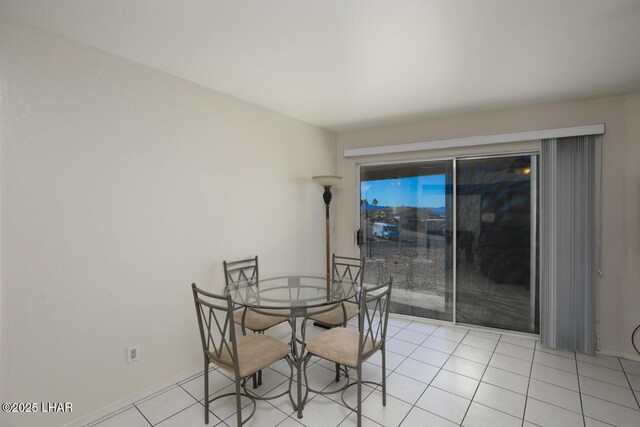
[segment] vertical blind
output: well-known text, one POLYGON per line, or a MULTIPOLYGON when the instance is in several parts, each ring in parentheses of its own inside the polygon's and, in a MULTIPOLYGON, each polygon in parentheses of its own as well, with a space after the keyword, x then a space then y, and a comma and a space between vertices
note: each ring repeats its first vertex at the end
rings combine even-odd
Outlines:
POLYGON ((591 354, 595 352, 595 143, 595 136, 585 136, 542 140, 541 153, 541 212, 540 252, 541 308, 541 343, 547 347, 567 349, 591 354))

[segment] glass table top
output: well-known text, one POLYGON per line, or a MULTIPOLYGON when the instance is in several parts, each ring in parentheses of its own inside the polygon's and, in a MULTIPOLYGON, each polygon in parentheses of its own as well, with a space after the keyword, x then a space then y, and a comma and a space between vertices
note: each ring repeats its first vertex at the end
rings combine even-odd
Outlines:
POLYGON ((240 305, 249 307, 260 308, 301 309, 321 306, 344 301, 355 296, 358 290, 358 283, 347 279, 342 281, 338 280, 327 279, 325 275, 315 274, 288 274, 269 277, 260 278, 258 283, 240 283, 237 288, 232 288, 227 291, 234 303, 240 305), (329 290, 327 293, 327 284, 329 284, 329 290))

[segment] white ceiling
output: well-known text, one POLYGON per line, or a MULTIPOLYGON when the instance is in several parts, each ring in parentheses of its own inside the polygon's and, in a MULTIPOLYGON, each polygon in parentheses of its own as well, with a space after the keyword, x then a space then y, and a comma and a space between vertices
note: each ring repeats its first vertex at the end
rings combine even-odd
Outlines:
POLYGON ((226 0, 0 0, 0 16, 40 27, 78 41, 319 126, 335 130, 439 116, 640 91, 640 0, 226 0))

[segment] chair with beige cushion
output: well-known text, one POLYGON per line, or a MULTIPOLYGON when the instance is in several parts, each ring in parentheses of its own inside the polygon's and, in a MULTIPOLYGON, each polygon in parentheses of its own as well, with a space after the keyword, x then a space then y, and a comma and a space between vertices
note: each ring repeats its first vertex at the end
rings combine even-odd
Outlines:
MULTIPOLYGON (((321 313, 314 314, 312 309, 308 319, 329 327, 346 326, 347 322, 358 315, 358 306, 357 299, 353 298, 335 306, 329 310, 323 309, 321 313)), ((332 281, 348 281, 361 287, 364 275, 364 259, 339 256, 332 254, 332 281)))
MULTIPOLYGON (((358 302, 356 297, 339 304, 337 304, 328 310, 324 307, 309 310, 309 318, 322 326, 330 328, 341 326, 346 326, 347 322, 358 315, 358 302)), ((356 284, 358 288, 362 287, 364 272, 364 259, 340 256, 336 256, 334 252, 332 255, 332 281, 338 280, 343 282, 347 281, 356 284)), ((339 381, 340 375, 340 366, 336 364, 335 372, 336 376, 334 380, 339 381)))
MULTIPOLYGON (((246 307, 242 307, 234 311, 234 320, 236 324, 240 325, 244 334, 246 334, 246 329, 256 332, 263 332, 268 329, 287 320, 288 310, 265 309, 258 312, 246 307), (262 314, 262 312, 270 314, 262 314)), ((253 258, 239 261, 228 262, 223 260, 223 264, 225 279, 225 290, 242 286, 250 287, 259 285, 258 255, 253 258)))
MULTIPOLYGON (((255 412, 255 400, 266 400, 278 398, 288 393, 288 390, 280 394, 267 397, 260 397, 248 391, 245 385, 247 379, 281 359, 286 359, 292 370, 292 364, 289 355, 290 348, 288 344, 268 335, 255 334, 236 336, 233 315, 233 304, 229 295, 223 296, 210 293, 199 289, 193 282, 192 289, 197 315, 204 357, 205 424, 209 424, 209 404, 217 399, 232 395, 236 396, 237 425, 239 426, 247 422, 255 412), (220 395, 212 399, 209 398, 209 363, 211 363, 233 375, 235 379, 235 393, 228 393, 220 395), (246 419, 242 421, 241 402, 241 396, 248 397, 254 404, 252 412, 246 419)), ((289 384, 290 389, 293 375, 291 373, 289 384)))
MULTIPOLYGON (((284 322, 288 319, 289 314, 289 310, 268 309, 264 309, 259 312, 247 307, 241 307, 234 310, 233 314, 234 322, 241 327, 244 336, 247 329, 255 333, 264 333, 267 329, 284 322)), ((258 255, 253 258, 231 262, 223 261, 223 265, 225 278, 225 291, 242 286, 251 287, 259 285, 258 255)), ((257 377, 254 381, 254 388, 258 385, 262 385, 262 373, 258 372, 257 377)))
MULTIPOLYGON (((342 391, 342 401, 348 407, 357 412, 357 425, 361 426, 362 383, 379 384, 362 380, 362 364, 377 351, 381 351, 382 377, 381 383, 382 393, 382 404, 386 407, 386 363, 385 344, 392 283, 392 277, 388 282, 372 288, 363 287, 359 299, 358 330, 346 327, 338 327, 325 331, 308 341, 306 345, 307 355, 305 359, 305 381, 307 381, 306 374, 306 367, 311 357, 315 356, 358 371, 356 383, 350 383, 347 375, 347 385, 337 391, 342 391), (347 388, 355 384, 357 388, 357 408, 350 407, 344 400, 344 394, 347 388)), ((328 394, 333 392, 322 392, 312 389, 309 384, 308 390, 320 394, 328 394)))

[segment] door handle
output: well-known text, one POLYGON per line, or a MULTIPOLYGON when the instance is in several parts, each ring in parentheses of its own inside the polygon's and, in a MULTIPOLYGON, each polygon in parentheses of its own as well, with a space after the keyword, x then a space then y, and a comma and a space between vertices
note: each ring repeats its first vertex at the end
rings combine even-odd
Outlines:
POLYGON ((356 231, 356 243, 358 246, 362 246, 363 244, 363 236, 362 229, 360 229, 356 231))

